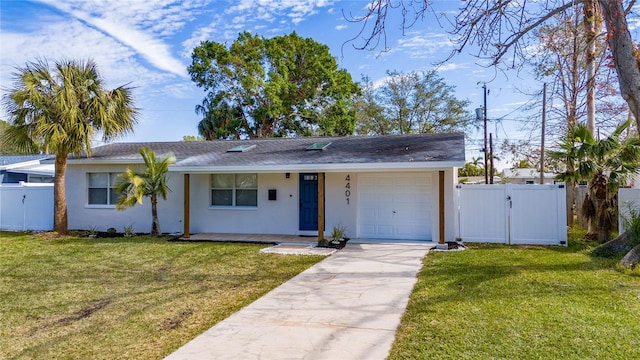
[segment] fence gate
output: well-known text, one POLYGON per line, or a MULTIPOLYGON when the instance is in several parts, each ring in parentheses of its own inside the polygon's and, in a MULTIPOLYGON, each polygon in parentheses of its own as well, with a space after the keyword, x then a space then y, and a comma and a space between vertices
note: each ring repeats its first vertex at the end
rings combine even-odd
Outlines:
POLYGON ((24 230, 47 231, 53 229, 53 184, 39 184, 22 183, 18 184, 4 184, 0 185, 0 230, 26 231, 24 230))
POLYGON ((565 197, 566 190, 564 184, 542 185, 525 185, 503 184, 501 185, 458 185, 458 237, 467 242, 485 242, 511 244, 566 245, 567 241, 565 197))

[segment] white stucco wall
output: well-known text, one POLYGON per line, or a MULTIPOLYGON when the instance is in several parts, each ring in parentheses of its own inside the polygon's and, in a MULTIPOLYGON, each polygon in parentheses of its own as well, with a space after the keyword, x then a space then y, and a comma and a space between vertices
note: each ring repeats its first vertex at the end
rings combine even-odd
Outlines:
MULTIPOLYGON (((218 208, 209 206, 210 200, 209 190, 210 174, 191 174, 191 233, 215 232, 222 233, 250 233, 299 235, 304 234, 315 234, 315 232, 299 232, 299 173, 290 173, 290 179, 285 178, 285 173, 259 173, 258 178, 258 208, 218 208), (277 190, 277 200, 268 200, 268 192, 271 188, 277 190)), ((356 204, 352 202, 348 204, 344 194, 346 173, 326 173, 325 178, 325 231, 329 233, 334 226, 345 226, 347 230, 347 236, 354 236, 353 231, 356 227, 356 204)), ((356 200, 352 190, 351 199, 356 200)))
POLYGON ((356 232, 357 228, 357 173, 325 173, 325 199, 326 203, 325 220, 325 236, 329 236, 334 226, 341 226, 345 227, 345 235, 353 239, 357 236, 356 232), (347 189, 349 195, 347 200, 347 189), (346 187, 349 182, 349 189, 346 187), (349 181, 346 180, 349 175, 349 181))
MULTIPOLYGON (((299 235, 304 233, 299 231, 299 174, 291 171, 289 179, 283 173, 258 173, 258 208, 219 208, 210 206, 210 174, 190 174, 190 230, 191 234, 202 233, 250 233, 299 235), (268 192, 271 188, 277 190, 277 200, 268 200, 268 192)), ((94 172, 124 172, 126 165, 70 165, 67 170, 67 180, 66 184, 69 222, 69 228, 83 230, 96 226, 101 232, 112 226, 121 232, 125 226, 133 225, 135 233, 149 233, 151 225, 151 213, 149 201, 145 199, 143 205, 136 205, 130 209, 118 212, 113 206, 88 206, 87 173, 94 172)), ((357 238, 358 180, 359 172, 327 172, 325 176, 325 233, 328 237, 334 226, 344 226, 348 237, 357 238)), ((181 233, 183 229, 183 174, 171 172, 169 176, 169 186, 172 190, 167 201, 160 200, 158 205, 159 215, 162 231, 166 233, 181 233)), ((455 171, 451 169, 445 171, 445 210, 446 214, 445 239, 449 241, 454 239, 456 226, 455 219, 455 201, 454 190, 457 180, 455 171)), ((432 240, 437 241, 439 237, 438 206, 438 171, 429 171, 431 175, 431 218, 432 240)))
MULTIPOLYGON (((457 169, 445 170, 445 223, 445 241, 454 241, 456 236, 457 222, 456 216, 457 204, 457 199, 455 195, 455 186, 458 182, 457 169)), ((437 214, 439 214, 438 201, 437 197, 438 191, 438 181, 437 179, 434 191, 436 196, 433 213, 437 216, 434 216, 435 225, 433 228, 433 241, 436 242, 439 240, 439 222, 437 214)), ((436 173, 436 179, 438 176, 436 173)))
MULTIPOLYGON (((123 232, 125 226, 132 226, 135 233, 149 233, 151 229, 151 208, 149 199, 145 198, 142 205, 137 204, 132 208, 121 211, 116 210, 114 206, 104 206, 88 205, 88 187, 87 173, 110 172, 120 173, 126 171, 127 165, 86 165, 78 166, 71 165, 67 167, 66 180, 66 192, 68 215, 68 225, 71 230, 86 230, 93 227, 97 227, 99 231, 105 231, 112 226, 119 232, 123 232)), ((160 199, 158 203, 158 214, 162 232, 169 233, 183 232, 183 179, 181 174, 171 172, 168 176, 168 185, 172 191, 168 196, 167 201, 160 199)))
POLYGON ((227 207, 223 208, 210 206, 210 174, 191 174, 191 212, 191 233, 204 233, 208 232, 227 233, 297 234, 298 220, 297 204, 298 194, 298 185, 297 174, 291 173, 290 178, 286 179, 284 173, 275 173, 271 174, 259 173, 258 178, 258 208, 227 207), (277 189, 277 200, 268 200, 268 189, 277 189))

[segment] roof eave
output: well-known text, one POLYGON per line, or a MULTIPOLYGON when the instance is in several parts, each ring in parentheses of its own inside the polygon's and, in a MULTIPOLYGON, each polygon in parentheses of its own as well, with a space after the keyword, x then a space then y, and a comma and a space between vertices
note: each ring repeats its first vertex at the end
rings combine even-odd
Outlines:
POLYGON ((193 173, 231 172, 236 173, 263 173, 286 172, 334 172, 357 171, 361 172, 368 171, 375 172, 417 170, 438 170, 464 166, 464 161, 443 161, 421 162, 393 163, 350 163, 328 164, 301 164, 279 165, 247 165, 225 166, 170 166, 170 171, 174 172, 193 173))
POLYGON ((67 165, 133 165, 144 164, 144 162, 141 158, 139 159, 105 159, 85 158, 80 159, 70 159, 67 161, 67 165))
POLYGON ((36 165, 40 165, 41 161, 40 159, 36 160, 32 160, 14 163, 12 164, 0 166, 0 170, 9 170, 24 167, 32 166, 36 165))

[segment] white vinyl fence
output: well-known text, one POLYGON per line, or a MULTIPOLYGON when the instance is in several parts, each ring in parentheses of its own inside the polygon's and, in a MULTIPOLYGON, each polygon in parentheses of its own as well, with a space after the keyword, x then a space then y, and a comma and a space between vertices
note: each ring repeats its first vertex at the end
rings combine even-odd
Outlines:
POLYGON ((53 184, 27 183, 22 183, 18 184, 4 184, 0 185, 0 230, 27 231, 25 230, 44 231, 53 230, 53 184))
POLYGON ((485 242, 510 244, 567 245, 566 210, 566 190, 564 184, 534 185, 502 184, 500 185, 458 185, 458 237, 465 242, 485 242))
POLYGON ((620 216, 618 217, 619 221, 618 228, 620 234, 624 231, 623 224, 624 218, 627 217, 630 209, 635 210, 640 210, 640 189, 636 188, 620 188, 618 194, 618 208, 620 216))

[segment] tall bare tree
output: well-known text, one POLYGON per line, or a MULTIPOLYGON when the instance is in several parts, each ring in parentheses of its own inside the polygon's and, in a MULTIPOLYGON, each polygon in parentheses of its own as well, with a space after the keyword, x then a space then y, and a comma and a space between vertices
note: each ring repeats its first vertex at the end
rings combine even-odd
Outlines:
MULTIPOLYGON (((504 65, 510 68, 518 66, 526 56, 529 45, 535 40, 534 31, 553 19, 553 17, 572 7, 595 3, 602 10, 602 21, 606 28, 607 43, 612 55, 612 63, 616 70, 621 96, 627 103, 636 120, 636 126, 640 131, 640 69, 636 55, 636 47, 629 30, 627 17, 635 0, 554 0, 542 1, 496 0, 468 0, 463 3, 454 18, 445 18, 450 23, 449 32, 455 37, 455 47, 450 56, 453 56, 472 44, 478 47, 477 57, 488 59, 495 65, 504 65)), ((430 0, 372 0, 363 15, 354 17, 350 20, 362 23, 362 30, 354 39, 363 39, 363 43, 355 46, 363 49, 372 47, 382 39, 386 49, 386 20, 389 13, 394 10, 400 11, 403 17, 402 31, 406 30, 433 11, 430 0)))
POLYGON ((356 126, 359 134, 377 135, 423 133, 439 133, 455 131, 463 131, 473 125, 475 117, 471 116, 466 109, 469 102, 465 100, 460 100, 455 97, 455 87, 446 84, 442 78, 434 71, 402 73, 395 71, 387 71, 388 76, 379 86, 374 86, 365 78, 365 90, 357 102, 357 114, 358 122, 356 126))
POLYGON ((599 34, 599 30, 602 28, 601 23, 600 11, 598 11, 598 7, 597 0, 590 0, 584 3, 584 10, 583 21, 585 25, 586 41, 586 90, 587 94, 586 98, 587 114, 587 129, 593 134, 595 134, 596 124, 596 92, 597 48, 597 38, 599 34))

